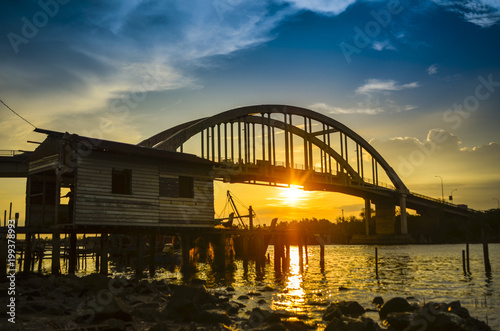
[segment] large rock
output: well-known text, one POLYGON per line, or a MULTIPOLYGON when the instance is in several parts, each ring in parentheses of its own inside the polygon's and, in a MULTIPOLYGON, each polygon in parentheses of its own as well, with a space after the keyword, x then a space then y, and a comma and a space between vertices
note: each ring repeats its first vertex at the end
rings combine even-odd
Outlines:
POLYGON ((112 295, 110 302, 90 302, 85 305, 77 317, 76 322, 82 322, 91 323, 95 321, 101 321, 114 318, 125 321, 131 321, 132 319, 128 305, 118 297, 112 295))
POLYGON ((221 310, 213 309, 214 310, 209 310, 200 312, 198 316, 197 320, 199 323, 208 324, 212 325, 223 324, 227 326, 231 325, 231 320, 226 312, 221 310))
POLYGON ((381 308, 379 312, 380 317, 382 320, 386 319, 386 318, 389 313, 404 312, 410 312, 418 309, 417 307, 410 305, 406 299, 399 297, 395 297, 386 302, 381 308))
POLYGON ((205 287, 201 285, 192 286, 182 285, 177 286, 172 286, 172 293, 165 310, 167 318, 186 322, 198 319, 202 306, 208 304, 216 304, 216 299, 211 294, 207 292, 205 287))
POLYGON ((336 317, 340 317, 339 314, 353 317, 357 317, 362 315, 366 311, 358 302, 354 301, 341 301, 339 302, 335 302, 330 304, 326 309, 323 314, 323 320, 329 321, 336 317))
POLYGON ((405 330, 411 323, 415 315, 415 313, 411 312, 392 312, 388 314, 384 323, 385 325, 389 326, 391 330, 405 330))

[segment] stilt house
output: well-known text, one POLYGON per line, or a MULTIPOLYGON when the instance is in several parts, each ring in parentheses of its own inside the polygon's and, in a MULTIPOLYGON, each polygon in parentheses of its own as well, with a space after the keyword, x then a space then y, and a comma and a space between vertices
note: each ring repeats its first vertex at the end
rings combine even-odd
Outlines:
POLYGON ((192 155, 85 137, 72 134, 37 129, 38 132, 47 134, 47 138, 30 154, 27 179, 26 208, 26 226, 41 227, 58 225, 89 226, 131 226, 183 228, 190 227, 212 227, 214 223, 214 202, 212 170, 212 163, 192 155))

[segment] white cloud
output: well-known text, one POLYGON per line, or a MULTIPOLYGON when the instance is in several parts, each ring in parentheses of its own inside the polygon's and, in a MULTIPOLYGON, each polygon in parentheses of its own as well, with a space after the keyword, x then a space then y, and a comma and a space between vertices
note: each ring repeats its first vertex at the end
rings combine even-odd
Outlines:
POLYGON ((282 2, 289 3, 294 7, 300 10, 307 10, 327 15, 337 15, 341 13, 347 9, 350 5, 356 2, 356 0, 301 0, 282 0, 282 2))
POLYGON ((364 108, 362 107, 346 108, 331 106, 324 103, 316 103, 308 107, 319 112, 331 114, 362 114, 375 115, 386 111, 382 108, 364 108))
POLYGON ((485 28, 498 24, 500 21, 500 1, 496 0, 432 0, 437 4, 446 8, 450 11, 460 14, 465 20, 469 22, 485 28))
POLYGON ((427 68, 427 71, 430 76, 436 74, 438 72, 438 68, 436 64, 433 64, 427 68))
POLYGON ((396 50, 396 49, 391 43, 389 40, 384 40, 386 41, 377 41, 373 42, 372 47, 374 50, 381 51, 385 49, 388 50, 396 50))
MULTIPOLYGON (((257 0, 250 2, 238 0, 219 0, 215 1, 195 0, 188 2, 178 0, 166 2, 155 0, 138 0, 124 1, 112 0, 108 2, 96 2, 91 7, 78 3, 72 3, 59 12, 33 41, 19 46, 20 56, 14 57, 11 49, 3 49, 0 64, 0 88, 6 101, 38 126, 55 129, 54 122, 71 131, 79 130, 79 124, 71 120, 72 116, 86 115, 87 123, 99 123, 99 116, 110 111, 110 104, 117 100, 129 102, 130 115, 115 131, 124 131, 124 137, 128 136, 123 128, 137 125, 134 121, 134 113, 138 113, 150 97, 144 93, 176 90, 184 88, 197 89, 201 86, 194 73, 197 68, 218 65, 213 56, 225 56, 261 44, 274 38, 272 31, 284 18, 297 12, 289 8, 271 10, 267 1, 257 0), (76 16, 78 23, 73 23, 76 16)), ((92 130, 96 124, 88 124, 92 130)))
POLYGON ((399 85, 395 80, 390 80, 368 79, 365 84, 357 88, 356 91, 357 94, 368 94, 376 92, 398 91, 406 89, 415 88, 419 87, 419 82, 414 82, 406 84, 399 85))
POLYGON ((399 106, 390 101, 389 101, 383 106, 377 105, 366 102, 362 102, 358 103, 356 107, 339 107, 333 106, 323 103, 316 103, 309 106, 309 108, 317 111, 322 113, 331 114, 358 114, 375 115, 383 113, 396 113, 405 111, 409 111, 417 108, 417 106, 411 105, 399 106))

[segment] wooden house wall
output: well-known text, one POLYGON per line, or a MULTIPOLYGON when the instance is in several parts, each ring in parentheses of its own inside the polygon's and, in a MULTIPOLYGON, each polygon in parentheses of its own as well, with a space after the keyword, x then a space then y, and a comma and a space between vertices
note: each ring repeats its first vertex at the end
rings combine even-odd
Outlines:
POLYGON ((80 225, 135 225, 176 227, 213 226, 214 217, 213 179, 209 176, 207 167, 185 163, 160 161, 153 159, 149 160, 144 158, 131 158, 121 155, 108 155, 96 152, 85 157, 81 157, 78 162, 77 175, 77 182, 75 190, 75 224, 80 225), (160 197, 159 190, 159 182, 160 176, 174 178, 181 176, 188 176, 193 177, 194 191, 194 198, 166 197, 160 197), (130 169, 132 173, 131 194, 118 194, 112 193, 112 168, 130 169))
POLYGON ((75 224, 98 225, 112 224, 119 225, 157 225, 159 220, 159 202, 158 198, 159 182, 159 173, 157 164, 136 160, 119 155, 112 156, 96 152, 87 156, 79 158, 77 172, 77 182, 75 192, 75 224), (131 169, 132 173, 131 194, 118 194, 112 193, 112 172, 113 168, 131 169))

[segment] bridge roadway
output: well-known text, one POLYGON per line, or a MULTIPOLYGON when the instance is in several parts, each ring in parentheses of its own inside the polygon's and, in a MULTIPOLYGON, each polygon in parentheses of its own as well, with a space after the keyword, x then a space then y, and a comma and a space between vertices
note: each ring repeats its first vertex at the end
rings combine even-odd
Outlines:
MULTIPOLYGON (((337 173, 336 175, 309 170, 304 170, 266 164, 254 165, 256 164, 247 164, 241 165, 229 163, 218 163, 214 168, 214 175, 215 179, 230 183, 240 183, 271 186, 286 187, 290 185, 296 185, 308 191, 318 191, 337 192, 375 201, 382 199, 391 199, 395 205, 400 205, 401 192, 399 192, 391 185, 379 183, 377 185, 351 178, 345 173, 337 173)), ((420 213, 430 210, 433 210, 452 215, 467 217, 477 211, 467 208, 466 206, 453 204, 434 198, 412 192, 408 192, 406 195, 406 207, 415 210, 420 213)))

